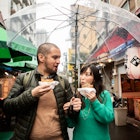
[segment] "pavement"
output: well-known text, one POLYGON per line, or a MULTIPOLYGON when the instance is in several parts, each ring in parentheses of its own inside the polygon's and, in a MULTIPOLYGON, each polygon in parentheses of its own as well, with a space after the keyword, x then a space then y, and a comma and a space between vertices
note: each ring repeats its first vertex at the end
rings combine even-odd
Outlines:
POLYGON ((114 122, 112 122, 109 127, 110 132, 111 140, 140 140, 140 129, 137 127, 129 123, 125 124, 127 125, 121 126, 116 126, 114 122))
MULTIPOLYGON (((127 122, 126 125, 122 126, 117 126, 116 127, 115 122, 112 122, 109 126, 109 128, 111 140, 140 140, 140 128, 134 125, 130 124, 130 120, 128 124, 127 122)), ((0 131, 0 140, 9 140, 13 133, 14 132, 7 130, 6 132, 6 128, 1 128, 0 131)), ((72 140, 72 137, 73 129, 68 129, 68 133, 69 133, 70 140, 72 140)))
MULTIPOLYGON (((127 125, 121 126, 117 126, 116 127, 115 122, 112 122, 109 126, 109 128, 111 140, 140 140, 140 128, 137 127, 129 123, 125 124, 127 125)), ((68 129, 70 140, 72 140, 72 133, 73 129, 68 129)))

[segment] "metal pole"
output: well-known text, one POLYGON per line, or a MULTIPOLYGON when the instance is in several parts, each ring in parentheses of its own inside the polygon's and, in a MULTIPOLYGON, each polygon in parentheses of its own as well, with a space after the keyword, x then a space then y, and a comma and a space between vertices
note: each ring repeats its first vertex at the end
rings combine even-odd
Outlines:
POLYGON ((76 94, 77 86, 77 82, 76 84, 77 77, 76 72, 77 74, 77 55, 78 49, 77 51, 78 47, 77 46, 78 42, 77 44, 78 40, 77 42, 78 32, 78 12, 79 6, 78 6, 76 14, 75 25, 75 71, 74 69, 75 75, 75 92, 76 94))

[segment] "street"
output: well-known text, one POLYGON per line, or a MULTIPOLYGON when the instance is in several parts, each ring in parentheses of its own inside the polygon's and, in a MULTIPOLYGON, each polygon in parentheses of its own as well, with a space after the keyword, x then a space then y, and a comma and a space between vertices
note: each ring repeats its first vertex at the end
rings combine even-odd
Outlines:
MULTIPOLYGON (((140 129, 138 129, 137 127, 130 125, 132 124, 128 124, 125 126, 115 126, 115 124, 116 123, 112 122, 109 127, 110 132, 111 140, 140 140, 140 129)), ((72 133, 73 129, 68 129, 69 134, 70 138, 70 140, 72 140, 72 133)))
MULTIPOLYGON (((115 126, 115 124, 116 123, 112 122, 109 127, 110 132, 111 140, 139 140, 140 138, 140 129, 136 127, 131 125, 132 124, 128 124, 124 126, 115 126)), ((9 139, 12 135, 12 131, 1 131, 0 134, 0 140, 9 140, 9 139)), ((72 137, 73 129, 68 129, 68 133, 69 133, 70 140, 72 140, 72 137)))

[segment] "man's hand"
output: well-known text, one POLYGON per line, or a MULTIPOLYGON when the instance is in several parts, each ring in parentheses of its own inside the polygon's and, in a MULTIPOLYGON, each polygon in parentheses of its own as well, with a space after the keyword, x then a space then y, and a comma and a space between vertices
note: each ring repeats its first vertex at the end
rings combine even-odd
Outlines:
POLYGON ((70 107, 71 105, 73 108, 73 110, 79 112, 77 111, 81 110, 82 103, 80 98, 78 98, 72 97, 70 101, 70 102, 65 103, 63 107, 64 110, 67 115, 68 111, 68 110, 70 107))
POLYGON ((50 85, 42 85, 35 87, 32 91, 32 93, 31 93, 33 97, 39 97, 45 94, 51 90, 52 88, 51 89, 50 85))

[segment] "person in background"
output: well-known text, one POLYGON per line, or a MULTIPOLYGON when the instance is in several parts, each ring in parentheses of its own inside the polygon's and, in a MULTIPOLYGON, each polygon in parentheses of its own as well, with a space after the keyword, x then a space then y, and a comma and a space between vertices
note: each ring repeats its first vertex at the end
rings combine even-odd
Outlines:
MULTIPOLYGON (((111 123, 114 119, 114 112, 110 94, 109 91, 105 90, 105 89, 102 82, 102 78, 98 68, 96 66, 92 65, 86 65, 81 68, 80 77, 80 84, 81 88, 93 88, 93 91, 89 92, 88 91, 84 93, 84 96, 80 94, 79 95, 81 98, 83 102, 82 108, 80 112, 79 116, 76 121, 74 121, 68 117, 67 116, 67 121, 69 125, 69 126, 74 127, 73 136, 73 140, 110 140, 109 127, 108 129, 109 123, 111 123)), ((65 103, 63 107, 65 111, 69 108, 69 103, 65 103)))
MULTIPOLYGON (((57 73, 58 66, 60 62, 61 53, 59 48, 55 44, 51 43, 45 43, 40 45, 37 52, 38 67, 34 70, 29 82, 29 86, 24 87, 23 81, 25 73, 20 74, 16 79, 15 83, 10 91, 9 95, 4 101, 3 106, 5 113, 12 115, 16 115, 16 123, 14 131, 13 140, 54 140, 69 140, 67 129, 67 123, 65 119, 65 114, 63 108, 63 104, 70 101, 73 105, 73 111, 78 112, 81 108, 81 99, 73 97, 73 94, 70 85, 66 79, 64 79, 65 83, 65 90, 60 82, 56 85, 54 89, 49 85, 45 84, 39 86, 39 81, 59 81, 57 73)), ((73 113, 75 115, 75 119, 78 113, 73 113)))

